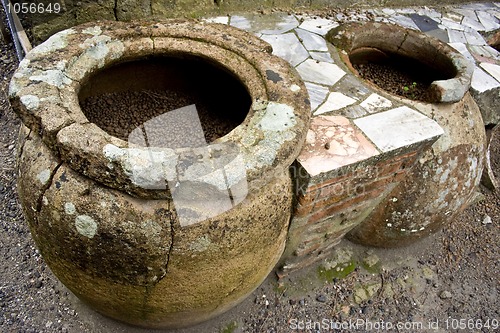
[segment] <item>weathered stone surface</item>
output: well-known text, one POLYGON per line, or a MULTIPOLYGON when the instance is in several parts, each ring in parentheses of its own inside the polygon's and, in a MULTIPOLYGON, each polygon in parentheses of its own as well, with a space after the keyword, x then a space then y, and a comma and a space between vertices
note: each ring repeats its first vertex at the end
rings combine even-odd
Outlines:
MULTIPOLYGON (((428 149, 423 151, 416 164, 393 190, 382 201, 364 221, 348 234, 349 239, 368 245, 387 247, 403 245, 436 231, 446 223, 452 221, 454 216, 467 206, 475 191, 481 176, 486 147, 484 127, 479 109, 468 92, 472 76, 472 66, 462 55, 447 45, 418 32, 393 25, 378 23, 359 24, 355 23, 342 26, 333 30, 327 35, 327 39, 348 54, 360 48, 375 48, 385 52, 392 52, 418 60, 453 76, 448 80, 434 82, 431 86, 434 91, 435 103, 425 103, 408 100, 392 95, 392 99, 405 104, 434 120, 444 130, 444 134, 428 149)), ((348 56, 342 57, 350 66, 348 56)), ((389 97, 388 93, 380 92, 389 97)))
POLYGON ((285 61, 271 55, 270 45, 253 36, 231 27, 194 21, 177 20, 139 25, 108 22, 87 24, 58 33, 29 53, 12 80, 9 93, 13 107, 26 125, 20 133, 19 193, 34 238, 50 268, 77 296, 105 315, 136 325, 152 327, 177 327, 191 325, 223 312, 240 301, 261 283, 276 264, 284 249, 292 202, 291 178, 288 169, 302 147, 309 123, 310 111, 306 88, 294 70, 285 61), (132 89, 151 89, 138 76, 107 81, 89 88, 86 83, 105 68, 117 63, 153 55, 167 55, 172 53, 207 58, 239 79, 248 91, 253 102, 250 112, 243 122, 227 135, 204 147, 170 149, 159 147, 145 147, 113 137, 88 120, 79 107, 79 98, 106 92, 107 88, 132 89), (224 198, 230 202, 231 208, 219 210, 216 203, 224 198))
POLYGON ((416 109, 435 120, 446 131, 419 160, 414 167, 404 179, 371 214, 363 223, 348 234, 348 238, 357 242, 373 246, 388 247, 404 245, 437 231, 444 225, 453 221, 454 217, 466 207, 473 196, 481 178, 486 147, 486 139, 480 111, 468 92, 460 102, 449 104, 427 104, 407 101, 416 109))
POLYGON ((28 219, 33 235, 42 254, 54 273, 79 297, 99 311, 111 317, 137 325, 153 327, 174 327, 194 324, 226 310, 244 297, 263 281, 282 253, 290 216, 291 194, 291 181, 288 174, 283 174, 257 192, 250 194, 238 207, 237 211, 232 210, 192 226, 182 227, 178 222, 173 201, 166 200, 149 200, 137 199, 123 193, 104 187, 60 164, 50 151, 46 149, 38 136, 32 132, 26 141, 20 161, 24 163, 20 176, 20 189, 24 208, 33 212, 28 219), (40 199, 40 207, 35 207, 30 200, 34 196, 40 199))
POLYGON ((127 160, 112 160, 103 153, 108 144, 126 151, 128 144, 110 136, 97 127, 87 123, 79 108, 77 92, 89 77, 110 64, 143 56, 152 50, 155 55, 176 52, 211 58, 215 62, 223 65, 247 86, 253 101, 252 116, 247 118, 242 125, 223 138, 221 142, 236 142, 240 144, 241 153, 246 164, 249 187, 259 188, 259 183, 268 181, 261 176, 271 172, 283 172, 293 161, 298 154, 306 133, 310 115, 306 88, 293 69, 285 61, 271 55, 269 45, 256 37, 232 27, 195 21, 176 20, 165 23, 160 22, 140 25, 106 22, 82 25, 56 34, 46 42, 33 49, 14 76, 10 88, 11 100, 27 125, 33 129, 52 129, 43 133, 42 139, 56 152, 63 151, 61 158, 73 168, 113 188, 121 189, 140 197, 152 196, 159 198, 169 196, 165 191, 152 194, 132 182, 127 160), (43 102, 53 100, 56 95, 56 104, 62 108, 50 107, 50 117, 41 117, 40 112, 46 112, 43 102), (58 124, 41 123, 43 119, 60 119, 58 124), (260 126, 269 121, 275 123, 272 127, 260 126), (81 141, 82 137, 89 138, 91 144, 81 141), (268 118, 271 113, 275 115, 273 119, 268 118), (148 38, 154 42, 147 42, 148 38))

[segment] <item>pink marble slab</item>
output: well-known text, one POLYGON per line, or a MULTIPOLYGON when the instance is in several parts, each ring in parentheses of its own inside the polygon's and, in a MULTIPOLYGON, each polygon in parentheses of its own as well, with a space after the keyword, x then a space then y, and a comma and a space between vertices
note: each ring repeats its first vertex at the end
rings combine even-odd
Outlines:
POLYGON ((319 116, 313 118, 307 137, 306 143, 301 153, 298 158, 299 162, 311 176, 326 172, 354 163, 358 162, 379 154, 376 148, 347 118, 340 116, 319 116))

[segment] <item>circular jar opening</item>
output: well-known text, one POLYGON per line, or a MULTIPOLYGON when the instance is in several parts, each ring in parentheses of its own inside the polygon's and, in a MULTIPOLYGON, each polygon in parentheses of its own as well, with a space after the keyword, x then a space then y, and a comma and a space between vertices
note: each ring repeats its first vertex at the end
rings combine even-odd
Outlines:
POLYGON ((79 91, 79 100, 80 106, 87 119, 109 134, 138 146, 176 148, 201 147, 225 135, 242 123, 249 111, 251 104, 251 98, 246 88, 239 79, 218 63, 199 57, 182 54, 154 56, 121 63, 108 67, 91 76, 79 91))
POLYGON ((427 102, 435 102, 434 92, 430 89, 432 82, 436 81, 452 79, 457 73, 451 62, 445 59, 437 63, 432 63, 386 50, 369 47, 364 47, 353 50, 349 55, 349 60, 359 76, 366 80, 371 82, 387 92, 409 99, 427 102))
POLYGON ((373 22, 366 23, 347 23, 331 30, 326 34, 326 39, 343 52, 339 55, 353 71, 357 75, 369 82, 390 93, 406 98, 431 103, 450 103, 460 101, 469 88, 473 70, 472 65, 457 51, 446 44, 421 32, 406 28, 393 24, 373 22))

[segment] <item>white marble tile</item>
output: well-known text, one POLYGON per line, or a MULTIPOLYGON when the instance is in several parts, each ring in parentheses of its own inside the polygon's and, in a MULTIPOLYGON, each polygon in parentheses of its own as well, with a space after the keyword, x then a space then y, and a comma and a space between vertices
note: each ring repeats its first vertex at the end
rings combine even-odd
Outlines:
POLYGON ((262 35, 262 39, 272 45, 273 49, 273 54, 278 56, 288 61, 292 66, 296 66, 308 58, 309 58, 309 54, 300 42, 296 35, 293 33, 285 33, 287 34, 275 35, 262 35))
POLYGON ((325 39, 317 34, 304 30, 299 28, 295 30, 299 38, 302 42, 306 49, 310 51, 321 51, 325 52, 329 50, 328 49, 325 39))
POLYGON ((214 17, 204 18, 203 20, 207 22, 212 23, 229 24, 229 17, 227 16, 217 16, 219 17, 214 17))
POLYGON ((323 62, 318 62, 312 59, 308 59, 300 64, 297 69, 303 80, 315 83, 320 84, 331 86, 338 82, 342 77, 346 74, 341 68, 334 64, 323 62))
POLYGON ((469 10, 473 10, 477 11, 481 10, 482 11, 494 8, 495 5, 491 3, 470 3, 462 6, 463 9, 469 10))
POLYGON ((473 73, 471 84, 472 89, 473 89, 481 93, 492 89, 498 88, 500 87, 500 83, 488 74, 478 67, 476 67, 473 73))
POLYGON ((300 25, 298 21, 293 15, 276 14, 275 18, 273 18, 271 13, 271 15, 264 15, 256 17, 254 23, 256 29, 263 34, 268 35, 274 35, 278 34, 285 33, 294 29, 300 25))
POLYGON ((459 31, 450 29, 449 31, 448 29, 448 35, 450 43, 467 43, 467 40, 465 35, 463 31, 459 31))
POLYGON ((312 51, 308 53, 311 55, 312 59, 329 63, 334 63, 334 61, 331 57, 330 53, 328 52, 314 52, 312 51))
POLYGON ((498 10, 492 10, 486 11, 494 17, 499 21, 500 21, 500 9, 498 10))
POLYGON ((468 44, 475 45, 485 45, 487 44, 481 34, 476 31, 472 29, 468 28, 464 33, 466 37, 467 41, 468 44))
POLYGON ((468 60, 473 63, 475 63, 475 59, 474 58, 469 51, 464 43, 449 43, 449 45, 459 52, 468 60))
POLYGON ((389 8, 386 8, 382 9, 382 12, 386 15, 387 15, 391 16, 395 14, 397 12, 393 9, 389 8))
POLYGON ((462 21, 462 25, 469 27, 477 31, 484 31, 485 29, 485 28, 478 20, 469 18, 468 16, 465 16, 462 21))
POLYGON ((329 94, 327 99, 314 113, 314 115, 318 115, 333 111, 339 110, 355 103, 356 100, 338 92, 333 92, 329 94))
MULTIPOLYGON (((481 67, 492 76, 499 82, 500 82, 500 66, 495 64, 487 63, 481 63, 480 66, 481 67)), ((498 106, 500 107, 500 102, 498 106)))
POLYGON ((445 12, 443 15, 443 20, 447 20, 452 21, 458 23, 459 23, 462 21, 463 17, 464 16, 458 13, 450 12, 445 12))
POLYGON ((429 7, 425 7, 420 9, 416 12, 420 15, 426 16, 430 17, 434 19, 440 19, 442 16, 442 14, 434 9, 428 8, 429 7))
POLYGON ((311 105, 311 110, 314 112, 317 108, 320 105, 324 102, 329 92, 329 90, 327 87, 308 82, 305 82, 305 85, 309 94, 309 97, 311 105))
POLYGON ((402 15, 394 15, 390 16, 389 20, 402 26, 408 28, 420 31, 420 30, 414 21, 409 17, 402 15))
POLYGON ((381 151, 386 152, 442 135, 444 131, 435 121, 408 107, 403 106, 387 111, 378 113, 354 120, 354 122, 364 133, 381 151))
POLYGON ((485 57, 494 59, 500 61, 500 53, 496 50, 490 46, 486 45, 470 45, 469 48, 472 53, 485 57))
POLYGON ((368 98, 363 101, 360 105, 370 113, 372 113, 384 110, 389 108, 392 106, 392 102, 389 100, 377 94, 373 93, 368 98))
POLYGON ((339 114, 348 118, 353 119, 359 118, 368 114, 366 110, 359 105, 353 105, 345 108, 339 112, 339 114))
POLYGON ((459 23, 452 20, 443 18, 441 22, 442 25, 449 29, 457 30, 460 31, 464 31, 465 29, 466 28, 459 23))
POLYGON ((321 18, 317 18, 305 17, 303 22, 300 24, 299 28, 308 31, 324 36, 329 31, 334 28, 339 26, 339 23, 327 19, 321 18))
POLYGON ((396 11, 396 12, 400 14, 413 14, 417 13, 417 10, 410 8, 399 8, 394 10, 396 11))
POLYGON ((251 26, 251 22, 247 17, 236 15, 234 15, 230 17, 230 25, 243 30, 247 30, 247 31, 251 29, 252 25, 251 26))
POLYGON ((477 14, 479 20, 484 27, 487 32, 492 31, 500 28, 500 24, 499 24, 497 19, 492 15, 486 12, 480 11, 478 11, 477 14))
POLYGON ((299 24, 298 20, 294 16, 281 13, 272 13, 274 14, 262 15, 253 14, 237 15, 231 16, 229 25, 254 33, 258 33, 274 35, 285 33, 296 28, 299 24))
POLYGON ((471 20, 478 20, 476 14, 475 10, 470 8, 468 9, 461 7, 463 8, 454 8, 453 11, 459 14, 469 18, 471 20))

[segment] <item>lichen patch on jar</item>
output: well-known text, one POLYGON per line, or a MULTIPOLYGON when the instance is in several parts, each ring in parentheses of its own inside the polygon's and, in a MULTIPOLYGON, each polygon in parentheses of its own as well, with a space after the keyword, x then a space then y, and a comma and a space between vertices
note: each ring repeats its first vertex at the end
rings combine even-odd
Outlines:
POLYGON ((96 233, 98 228, 97 224, 93 218, 87 215, 80 215, 76 217, 75 222, 75 226, 78 233, 90 239, 94 237, 96 233))

